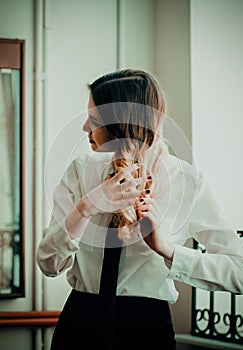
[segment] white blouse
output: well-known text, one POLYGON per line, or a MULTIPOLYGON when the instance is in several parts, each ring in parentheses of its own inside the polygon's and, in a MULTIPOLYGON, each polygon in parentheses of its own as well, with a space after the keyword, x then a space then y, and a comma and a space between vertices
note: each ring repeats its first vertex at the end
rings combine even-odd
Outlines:
MULTIPOLYGON (((169 262, 148 247, 146 243, 142 240, 123 246, 121 254, 117 287, 117 295, 132 296, 143 296, 166 300, 171 303, 175 303, 179 295, 172 280, 177 280, 193 286, 207 290, 224 290, 236 293, 243 294, 243 240, 227 224, 215 201, 202 173, 198 174, 192 165, 169 154, 164 161, 164 170, 161 174, 162 189, 161 194, 157 199, 163 212, 162 225, 169 241, 175 244, 173 263, 169 262), (205 246, 207 253, 184 246, 187 240, 192 237, 205 246)), ((67 271, 67 279, 71 287, 77 290, 98 294, 104 251, 105 234, 111 218, 110 214, 97 215, 91 218, 79 240, 71 240, 65 226, 65 218, 73 209, 82 196, 103 181, 112 169, 112 153, 97 153, 92 156, 79 157, 71 162, 54 193, 52 216, 49 226, 44 230, 44 236, 38 247, 37 254, 37 263, 45 275, 54 277, 63 272, 67 271)))

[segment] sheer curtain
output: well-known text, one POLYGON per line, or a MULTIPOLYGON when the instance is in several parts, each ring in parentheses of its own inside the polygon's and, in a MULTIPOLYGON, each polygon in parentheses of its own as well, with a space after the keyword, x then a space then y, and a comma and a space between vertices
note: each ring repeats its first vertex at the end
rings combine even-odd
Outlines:
POLYGON ((3 293, 8 291, 11 285, 18 283, 19 268, 18 257, 17 261, 14 252, 15 244, 19 236, 20 196, 20 71, 1 68, 0 71, 0 168, 1 166, 0 175, 0 267, 0 292, 3 293))

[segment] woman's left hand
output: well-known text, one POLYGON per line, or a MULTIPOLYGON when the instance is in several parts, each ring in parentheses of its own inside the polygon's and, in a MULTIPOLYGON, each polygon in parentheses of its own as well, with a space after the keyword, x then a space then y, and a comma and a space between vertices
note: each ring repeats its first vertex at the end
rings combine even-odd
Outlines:
POLYGON ((144 193, 139 199, 137 207, 137 212, 140 224, 140 229, 144 240, 148 245, 152 249, 160 255, 167 259, 171 261, 173 260, 174 250, 174 245, 167 240, 166 236, 163 231, 162 225, 161 223, 163 215, 160 210, 159 206, 157 202, 154 198, 150 198, 148 194, 144 193))

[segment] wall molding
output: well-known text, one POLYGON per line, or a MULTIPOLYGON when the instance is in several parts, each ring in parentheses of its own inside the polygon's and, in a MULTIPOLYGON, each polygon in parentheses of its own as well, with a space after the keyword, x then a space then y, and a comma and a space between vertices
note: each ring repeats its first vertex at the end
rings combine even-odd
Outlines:
POLYGON ((60 311, 24 311, 20 312, 0 312, 0 327, 39 327, 43 326, 46 327, 51 326, 55 326, 57 322, 58 318, 60 314, 60 311))

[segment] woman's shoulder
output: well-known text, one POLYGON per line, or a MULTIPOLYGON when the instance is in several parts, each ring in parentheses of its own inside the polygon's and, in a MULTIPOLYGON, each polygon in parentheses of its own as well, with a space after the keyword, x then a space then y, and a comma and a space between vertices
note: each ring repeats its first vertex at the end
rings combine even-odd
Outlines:
POLYGON ((105 177, 106 170, 111 167, 112 167, 112 159, 113 153, 107 153, 109 152, 103 153, 95 153, 94 151, 94 154, 88 154, 80 155, 73 160, 70 164, 70 169, 72 172, 76 172, 80 180, 81 179, 85 178, 87 182, 89 180, 93 182, 94 180, 98 182, 102 181, 105 177))
POLYGON ((108 164, 110 164, 112 163, 112 159, 113 153, 107 152, 95 152, 92 154, 86 154, 77 156, 73 161, 73 164, 80 168, 87 167, 97 168, 102 167, 108 164))
POLYGON ((191 178, 192 180, 199 181, 202 175, 202 171, 199 168, 196 162, 192 163, 188 163, 190 162, 183 159, 182 159, 171 154, 169 154, 164 163, 167 170, 170 174, 174 174, 180 176, 185 176, 191 178))

